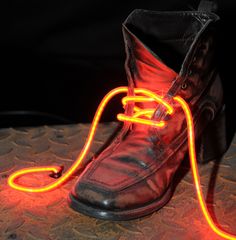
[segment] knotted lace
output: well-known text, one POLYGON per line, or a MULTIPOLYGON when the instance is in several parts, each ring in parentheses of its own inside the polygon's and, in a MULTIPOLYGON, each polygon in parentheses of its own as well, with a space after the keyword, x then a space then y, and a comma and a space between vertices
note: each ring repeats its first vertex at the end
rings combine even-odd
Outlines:
MULTIPOLYGON (((107 104, 115 95, 128 92, 128 87, 119 87, 112 90, 103 98, 98 107, 96 112, 86 141, 78 157, 71 167, 59 178, 53 182, 45 186, 39 187, 27 187, 15 182, 16 180, 26 174, 32 173, 47 172, 60 175, 62 171, 62 167, 55 166, 35 167, 19 170, 12 174, 8 179, 8 184, 14 189, 26 192, 44 192, 52 190, 58 187, 67 181, 71 175, 77 171, 86 155, 88 152, 92 142, 100 119, 104 109, 107 104)), ((200 179, 197 166, 195 147, 194 127, 192 115, 189 107, 185 100, 179 96, 177 96, 172 99, 177 102, 182 108, 186 117, 188 134, 188 142, 189 156, 193 178, 197 196, 201 210, 208 224, 215 233, 225 239, 236 240, 236 236, 227 233, 216 226, 209 213, 205 202, 200 183, 200 179)), ((116 118, 121 121, 147 125, 159 128, 163 128, 167 122, 163 121, 155 121, 151 119, 154 113, 155 109, 143 109, 135 105, 134 106, 134 113, 130 116, 123 114, 118 114, 116 118)), ((174 109, 170 104, 161 97, 153 92, 146 89, 136 88, 134 90, 134 96, 127 96, 122 99, 122 102, 124 106, 129 102, 154 102, 164 106, 167 114, 174 114, 174 109)))

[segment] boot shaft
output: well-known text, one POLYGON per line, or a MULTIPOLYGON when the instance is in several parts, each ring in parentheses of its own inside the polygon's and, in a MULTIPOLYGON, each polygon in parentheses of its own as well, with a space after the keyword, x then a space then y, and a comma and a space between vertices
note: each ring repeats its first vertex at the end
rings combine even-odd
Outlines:
POLYGON ((216 14, 200 11, 178 12, 157 12, 145 10, 134 10, 125 21, 123 25, 123 31, 126 48, 127 57, 125 66, 130 87, 140 87, 147 88, 163 96, 173 96, 178 93, 187 100, 194 102, 197 100, 196 95, 199 89, 205 89, 209 84, 215 68, 214 56, 215 48, 215 34, 216 22, 220 19, 216 14))

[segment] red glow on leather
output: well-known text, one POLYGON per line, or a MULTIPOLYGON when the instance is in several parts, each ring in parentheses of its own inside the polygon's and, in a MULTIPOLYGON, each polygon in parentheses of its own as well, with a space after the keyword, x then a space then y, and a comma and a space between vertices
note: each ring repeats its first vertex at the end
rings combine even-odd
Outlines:
MULTIPOLYGON (((61 168, 56 166, 42 167, 36 167, 19 170, 11 175, 8 180, 8 184, 14 189, 26 192, 44 192, 52 190, 58 187, 66 181, 79 167, 86 155, 90 147, 96 131, 96 129, 103 111, 105 107, 112 97, 118 94, 128 92, 128 87, 119 87, 112 90, 104 97, 99 105, 94 117, 86 142, 81 152, 72 166, 60 178, 45 186, 41 187, 27 187, 17 184, 15 180, 27 174, 32 173, 49 172, 58 173, 61 168)), ((211 217, 206 205, 200 183, 200 179, 197 166, 195 147, 195 141, 193 120, 190 108, 186 102, 179 95, 173 98, 182 108, 185 114, 187 123, 189 156, 190 160, 192 173, 197 196, 202 213, 211 229, 218 235, 225 239, 236 240, 236 236, 227 233, 217 227, 211 217)), ((126 121, 156 127, 165 127, 165 121, 153 121, 151 118, 156 108, 144 109, 134 106, 134 113, 131 117, 124 114, 118 114, 117 118, 121 121, 126 121)), ((149 90, 140 88, 135 88, 134 90, 135 96, 127 96, 123 98, 122 102, 125 106, 129 101, 134 102, 155 102, 155 104, 160 104, 164 105, 168 114, 173 114, 174 112, 173 107, 161 97, 149 90)))
MULTIPOLYGON (((148 89, 160 96, 164 96, 170 88, 174 80, 178 74, 170 68, 152 51, 150 51, 144 43, 130 32, 126 35, 128 35, 132 42, 132 55, 131 57, 135 67, 139 71, 133 71, 135 72, 134 76, 133 76, 136 88, 141 88, 148 89), (155 79, 155 81, 152 80, 155 79)), ((152 107, 148 102, 145 106, 152 107)), ((129 31, 126 27, 124 31, 129 31)))

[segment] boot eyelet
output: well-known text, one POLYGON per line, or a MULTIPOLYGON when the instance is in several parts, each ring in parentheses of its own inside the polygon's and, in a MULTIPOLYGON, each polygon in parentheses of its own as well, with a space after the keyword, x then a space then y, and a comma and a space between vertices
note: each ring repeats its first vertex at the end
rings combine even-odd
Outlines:
POLYGON ((181 86, 182 91, 183 90, 187 89, 188 86, 186 82, 184 82, 181 86))
POLYGON ((191 76, 193 74, 192 70, 189 70, 188 75, 189 76, 191 76))
POLYGON ((209 20, 209 17, 205 15, 204 14, 201 18, 201 20, 204 24, 205 23, 209 20))

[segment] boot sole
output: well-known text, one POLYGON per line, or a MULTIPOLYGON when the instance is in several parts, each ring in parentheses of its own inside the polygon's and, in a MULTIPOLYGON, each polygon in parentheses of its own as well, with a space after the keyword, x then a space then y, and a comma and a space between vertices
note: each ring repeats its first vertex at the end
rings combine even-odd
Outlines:
POLYGON ((138 208, 122 210, 113 210, 115 211, 110 210, 100 209, 93 206, 91 206, 81 202, 70 193, 68 197, 68 203, 71 208, 76 211, 86 215, 92 217, 104 220, 119 221, 123 221, 135 219, 149 215, 154 212, 158 210, 168 203, 172 196, 173 192, 173 185, 171 184, 166 191, 162 197, 155 200, 151 203, 138 208))

